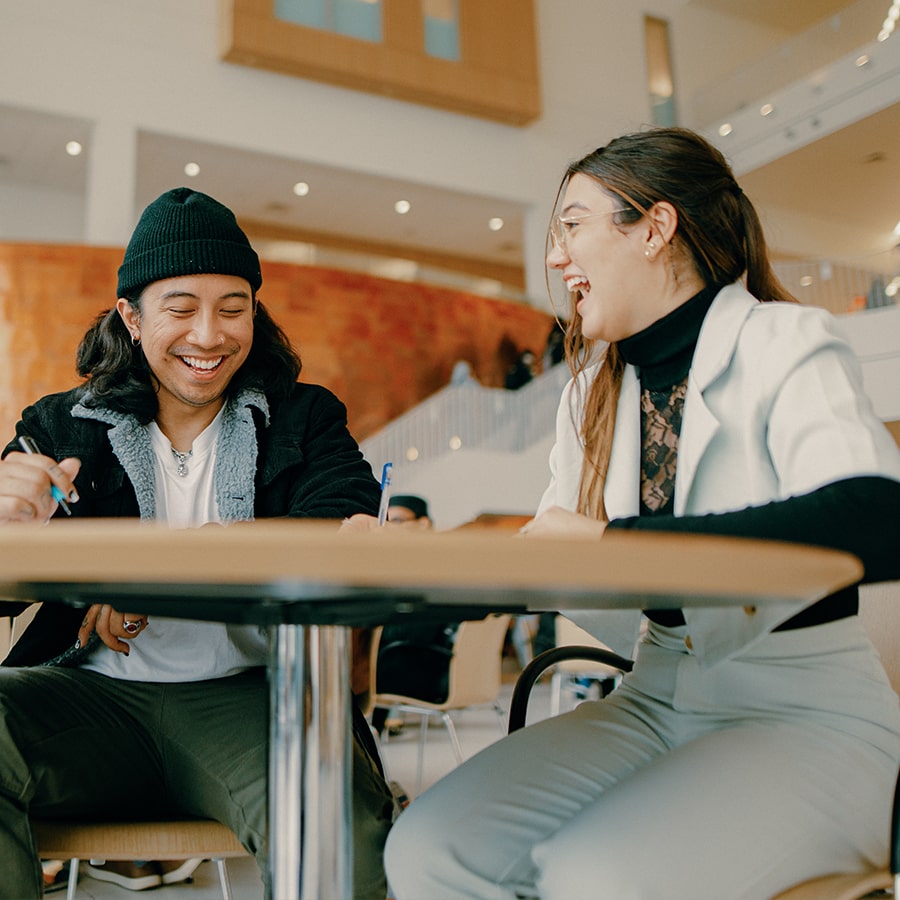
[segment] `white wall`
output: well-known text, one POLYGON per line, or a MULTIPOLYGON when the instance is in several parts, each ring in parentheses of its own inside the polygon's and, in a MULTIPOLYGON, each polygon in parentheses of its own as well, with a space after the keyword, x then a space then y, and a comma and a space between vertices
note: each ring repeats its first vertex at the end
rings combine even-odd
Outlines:
POLYGON ((83 195, 51 189, 0 182, 0 240, 45 243, 76 243, 81 241, 84 229, 85 204, 83 195))
MULTIPOLYGON (((534 125, 518 128, 222 62, 218 59, 219 0, 0 0, 0 104, 77 117, 93 122, 92 151, 83 234, 71 234, 69 212, 48 229, 46 240, 70 239, 109 245, 125 244, 134 220, 134 143, 139 129, 217 143, 516 201, 532 209, 525 229, 528 292, 535 305, 546 307, 543 260, 546 221, 564 165, 621 132, 640 127, 649 120, 643 38, 643 15, 673 16, 676 61, 685 74, 679 87, 686 93, 693 90, 692 77, 711 78, 735 63, 723 45, 747 39, 747 23, 699 13, 684 0, 652 0, 639 4, 617 0, 536 0, 545 113, 534 125), (719 51, 704 55, 703 67, 693 62, 696 47, 714 42, 719 51)), ((16 209, 32 206, 29 222, 44 220, 44 198, 0 195, 3 206, 14 199, 16 209)), ((764 32, 752 29, 753 51, 764 50, 764 32)))
POLYGON ((550 479, 548 457, 556 435, 552 432, 522 453, 506 453, 483 450, 461 450, 438 458, 430 463, 394 466, 392 492, 396 494, 416 494, 428 498, 430 515, 437 529, 449 529, 471 521, 482 513, 533 514, 550 479))
POLYGON ((900 420, 900 307, 894 306, 866 310, 838 317, 845 335, 860 361, 866 391, 873 404, 876 414, 884 421, 900 420))

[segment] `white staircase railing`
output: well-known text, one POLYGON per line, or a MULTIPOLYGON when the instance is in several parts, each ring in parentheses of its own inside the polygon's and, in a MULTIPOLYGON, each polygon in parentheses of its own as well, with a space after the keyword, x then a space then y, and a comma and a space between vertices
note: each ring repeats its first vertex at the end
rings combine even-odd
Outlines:
POLYGON ((447 386, 396 419, 361 444, 364 455, 379 470, 382 463, 390 461, 396 465, 429 463, 442 456, 464 450, 479 449, 513 453, 522 451, 553 432, 560 395, 569 375, 567 367, 560 363, 517 390, 486 388, 475 382, 447 386))

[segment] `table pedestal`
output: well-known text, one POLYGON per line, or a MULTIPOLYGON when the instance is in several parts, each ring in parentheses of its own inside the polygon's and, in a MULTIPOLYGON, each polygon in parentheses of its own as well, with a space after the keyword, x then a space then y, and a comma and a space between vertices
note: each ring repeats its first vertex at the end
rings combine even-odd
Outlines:
POLYGON ((349 628, 341 626, 278 625, 270 627, 270 682, 269 879, 266 900, 321 900, 326 897, 352 898, 352 733, 350 711, 349 654, 349 628))

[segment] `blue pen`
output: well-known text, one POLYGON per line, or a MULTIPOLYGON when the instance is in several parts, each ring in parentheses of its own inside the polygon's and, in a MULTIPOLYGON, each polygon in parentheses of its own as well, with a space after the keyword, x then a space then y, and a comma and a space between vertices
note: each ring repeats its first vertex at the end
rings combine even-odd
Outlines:
POLYGON ((381 480, 381 496, 378 514, 378 523, 381 527, 386 524, 389 504, 389 488, 391 481, 392 462, 388 462, 383 465, 381 480))
MULTIPOLYGON (((35 455, 41 455, 41 452, 32 438, 26 435, 22 435, 18 438, 18 442, 24 453, 35 455)), ((55 485, 51 485, 51 492, 53 497, 64 511, 66 515, 71 516, 72 512, 61 489, 55 485)))

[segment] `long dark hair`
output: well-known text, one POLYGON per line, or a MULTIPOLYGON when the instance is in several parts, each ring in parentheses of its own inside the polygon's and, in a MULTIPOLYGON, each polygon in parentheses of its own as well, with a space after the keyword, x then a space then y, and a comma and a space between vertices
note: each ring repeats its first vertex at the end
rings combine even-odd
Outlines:
MULTIPOLYGON (((156 381, 140 347, 132 344, 131 336, 116 308, 112 308, 98 315, 81 341, 76 354, 77 371, 86 381, 81 387, 81 399, 87 406, 104 407, 135 416, 143 424, 150 422, 158 411, 156 381)), ((225 395, 233 396, 245 388, 258 388, 274 406, 289 395, 301 371, 301 360, 284 331, 277 325, 264 306, 254 298, 255 311, 252 347, 247 358, 229 384, 225 395)), ((127 299, 136 312, 140 313, 140 296, 127 299)))
MULTIPOLYGON (((679 214, 674 243, 689 256, 705 286, 725 285, 745 278, 748 291, 762 301, 795 301, 772 271, 762 227, 755 209, 737 182, 724 156, 699 134, 683 128, 656 128, 621 136, 569 166, 559 187, 558 198, 573 175, 582 174, 594 179, 622 208, 614 223, 625 226, 639 221, 657 202, 668 201, 679 214)), ((606 518, 603 490, 610 457, 618 398, 625 365, 614 342, 606 347, 602 364, 584 399, 581 429, 585 448, 577 510, 595 518, 606 518)), ((582 335, 581 322, 572 305, 566 335, 566 357, 574 377, 580 375, 593 360, 596 343, 582 335)))

